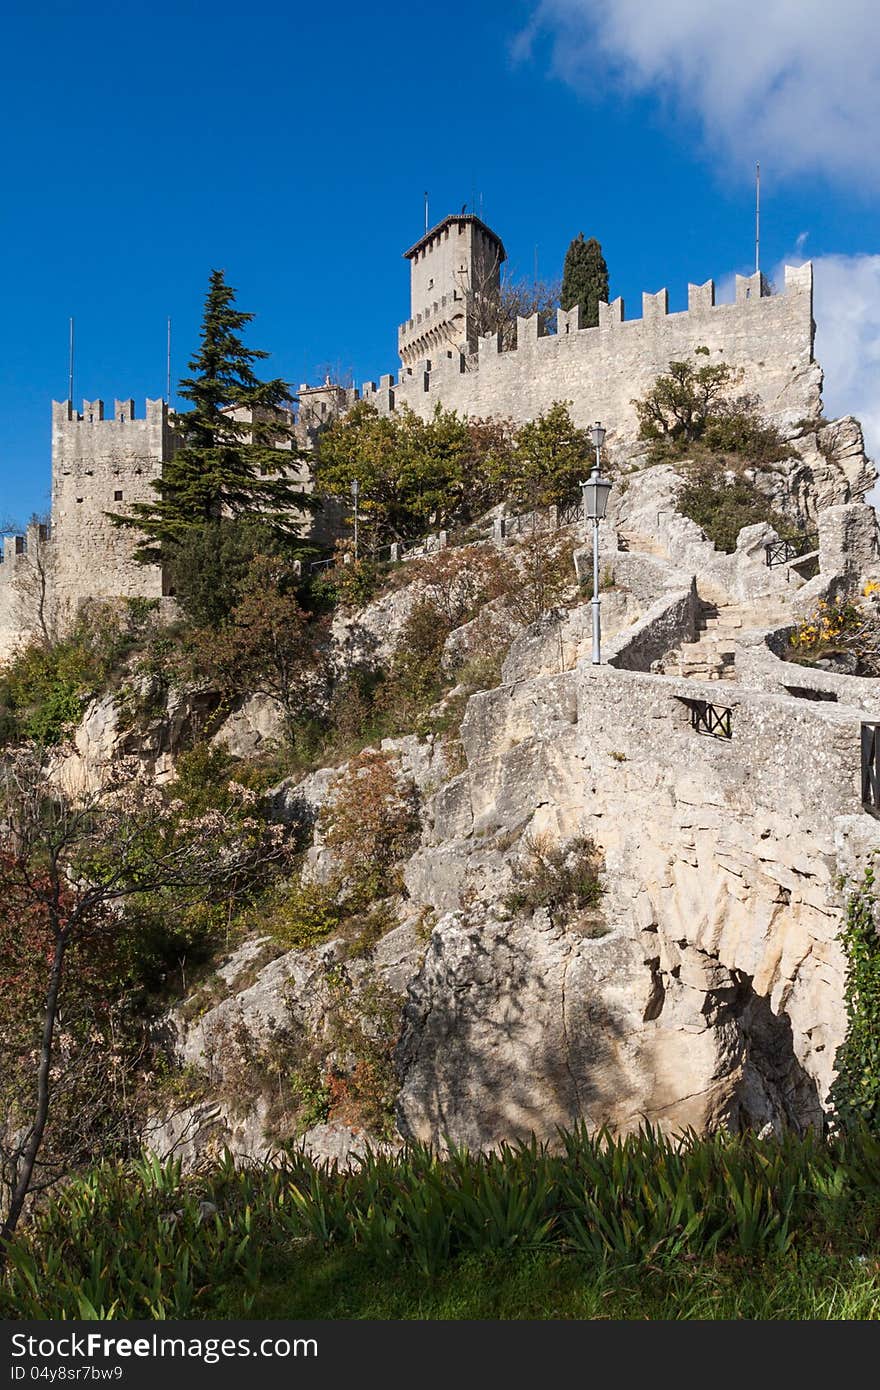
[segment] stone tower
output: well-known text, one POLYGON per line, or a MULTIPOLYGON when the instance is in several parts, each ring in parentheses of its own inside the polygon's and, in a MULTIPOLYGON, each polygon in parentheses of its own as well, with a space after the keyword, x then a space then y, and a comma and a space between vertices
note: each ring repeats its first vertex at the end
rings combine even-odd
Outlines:
POLYGON ((55 582, 60 606, 72 612, 81 599, 131 596, 160 597, 163 591, 159 568, 140 565, 133 558, 138 533, 112 525, 107 512, 125 513, 132 502, 154 501, 157 495, 151 485, 173 453, 175 441, 167 404, 161 400, 147 400, 145 418, 135 418, 134 400, 115 400, 112 417, 105 417, 103 400, 84 401, 82 413, 75 411, 71 402, 53 402, 52 437, 52 535, 56 557, 55 582))
POLYGON ((499 237, 480 219, 471 213, 446 217, 404 253, 411 267, 411 317, 398 331, 399 354, 405 367, 453 350, 464 352, 475 350, 477 333, 471 310, 474 297, 497 290, 500 280, 500 268, 507 255, 499 237))

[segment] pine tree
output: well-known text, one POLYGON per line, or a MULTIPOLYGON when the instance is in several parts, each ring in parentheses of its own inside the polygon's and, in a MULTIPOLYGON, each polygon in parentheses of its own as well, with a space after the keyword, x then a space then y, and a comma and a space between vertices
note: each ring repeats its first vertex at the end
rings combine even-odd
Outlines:
POLYGON ((153 484, 159 500, 133 504, 128 515, 111 515, 116 524, 138 529, 143 537, 135 556, 142 564, 167 564, 194 530, 244 516, 260 521, 282 537, 296 536, 300 522, 293 509, 309 510, 314 504, 288 472, 298 453, 279 453, 278 443, 293 438, 293 430, 280 413, 291 397, 288 384, 279 378, 261 382, 252 365, 270 354, 245 347, 239 333, 255 316, 235 309, 235 290, 226 284, 223 271, 211 271, 202 324, 200 348, 188 364, 192 375, 180 381, 179 393, 193 408, 179 417, 175 428, 183 441, 153 484))
POLYGON ((582 231, 570 244, 565 258, 560 302, 563 309, 568 311, 578 304, 582 306, 584 326, 596 326, 598 322, 598 305, 600 301, 608 302, 609 288, 608 268, 603 256, 600 243, 594 238, 585 241, 582 231))

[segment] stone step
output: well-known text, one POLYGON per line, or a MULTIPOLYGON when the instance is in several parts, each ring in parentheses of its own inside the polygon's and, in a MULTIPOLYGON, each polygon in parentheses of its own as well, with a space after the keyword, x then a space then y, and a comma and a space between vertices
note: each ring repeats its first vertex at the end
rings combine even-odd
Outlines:
POLYGON ((708 599, 704 594, 701 598, 695 639, 683 643, 654 666, 656 670, 690 679, 711 681, 736 679, 735 656, 737 639, 746 631, 777 626, 785 622, 789 615, 779 604, 763 602, 730 604, 708 599))

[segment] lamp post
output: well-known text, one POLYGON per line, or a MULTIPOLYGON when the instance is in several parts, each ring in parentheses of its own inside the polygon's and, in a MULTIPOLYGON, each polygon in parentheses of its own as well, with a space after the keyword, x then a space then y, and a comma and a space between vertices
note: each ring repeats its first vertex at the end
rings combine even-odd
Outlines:
POLYGON ((351 491, 354 507, 354 559, 357 564, 358 559, 359 545, 359 481, 356 477, 351 484, 351 491))
POLYGON ((599 578, 599 523, 605 516, 611 485, 610 480, 602 477, 600 470, 600 452, 607 432, 597 421, 590 432, 596 453, 596 463, 588 481, 581 484, 583 496, 585 519, 593 522, 593 585, 592 608, 592 664, 601 664, 601 644, 599 578))

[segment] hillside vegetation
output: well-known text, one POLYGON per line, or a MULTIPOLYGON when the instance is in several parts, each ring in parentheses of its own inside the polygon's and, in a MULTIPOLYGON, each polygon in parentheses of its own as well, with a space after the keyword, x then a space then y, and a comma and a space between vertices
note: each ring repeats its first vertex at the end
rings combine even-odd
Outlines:
POLYGON ((368 1156, 349 1174, 321 1168, 291 1153, 272 1166, 236 1168, 230 1159, 187 1179, 177 1164, 143 1160, 127 1167, 105 1166, 69 1186, 11 1249, 8 1270, 0 1288, 0 1314, 28 1318, 584 1317, 589 1318, 874 1318, 880 1313, 880 1144, 863 1132, 829 1145, 813 1138, 760 1141, 751 1137, 668 1140, 649 1132, 616 1141, 581 1129, 562 1136, 558 1153, 532 1143, 481 1156, 454 1150, 446 1159, 417 1146, 396 1157, 368 1156))
MULTIPOLYGON (((552 532, 542 509, 570 503, 594 458, 563 401, 517 431, 504 421, 464 421, 440 410, 427 422, 403 410, 392 420, 363 404, 325 431, 315 466, 324 494, 344 500, 361 487, 359 550, 346 538, 320 566, 283 511, 286 484, 265 493, 281 510, 257 516, 247 501, 269 443, 242 428, 218 445, 220 400, 203 400, 195 380, 189 442, 156 505, 140 513, 147 555, 160 546, 175 603, 123 600, 86 605, 66 632, 31 640, 0 673, 3 839, 0 868, 0 1195, 11 1214, 0 1238, 0 1305, 26 1317, 441 1316, 639 1316, 645 1272, 653 1275, 649 1316, 872 1316, 878 1308, 877 1161, 873 1072, 865 1084, 862 1048, 850 1056, 847 1134, 779 1139, 562 1135, 559 1153, 533 1142, 485 1155, 400 1147, 396 1108, 402 999, 376 964, 382 943, 403 926, 416 971, 431 937, 432 912, 409 899, 404 871, 430 818, 431 797, 464 770, 461 724, 471 695, 497 686, 510 644, 534 623, 562 635, 557 609, 584 600, 575 577, 573 531, 552 532), (234 1029, 210 1064, 181 1065, 161 1039, 179 1024, 183 1036, 270 963, 302 952, 312 1016, 259 1040, 234 1029), (229 1154, 190 1173, 141 1155, 148 1122, 190 1113, 204 1101, 257 1113, 279 1161, 237 1169, 229 1154), (344 1172, 309 1162, 296 1148, 305 1133, 329 1121, 385 1144, 344 1172), (501 549, 484 540, 486 511, 500 502, 531 517, 517 540, 501 549), (448 526, 458 544, 392 566, 385 546, 448 526), (82 751, 85 715, 98 711, 112 734, 112 762, 99 771, 82 751), (217 466, 197 522, 189 505, 205 456, 217 466), (236 723, 255 705, 267 724, 249 744, 236 723), (34 1107, 35 1057, 43 1075, 34 1107)), ((686 461, 679 504, 724 551, 756 519, 786 527, 760 487, 760 472, 785 460, 787 447, 720 369, 674 363, 639 409, 648 456, 686 461)), ((499 903, 505 914, 601 940, 605 864, 591 837, 522 835, 522 826, 492 843, 516 878, 499 903)), ((250 405, 259 399, 248 358, 242 369, 250 405)))

